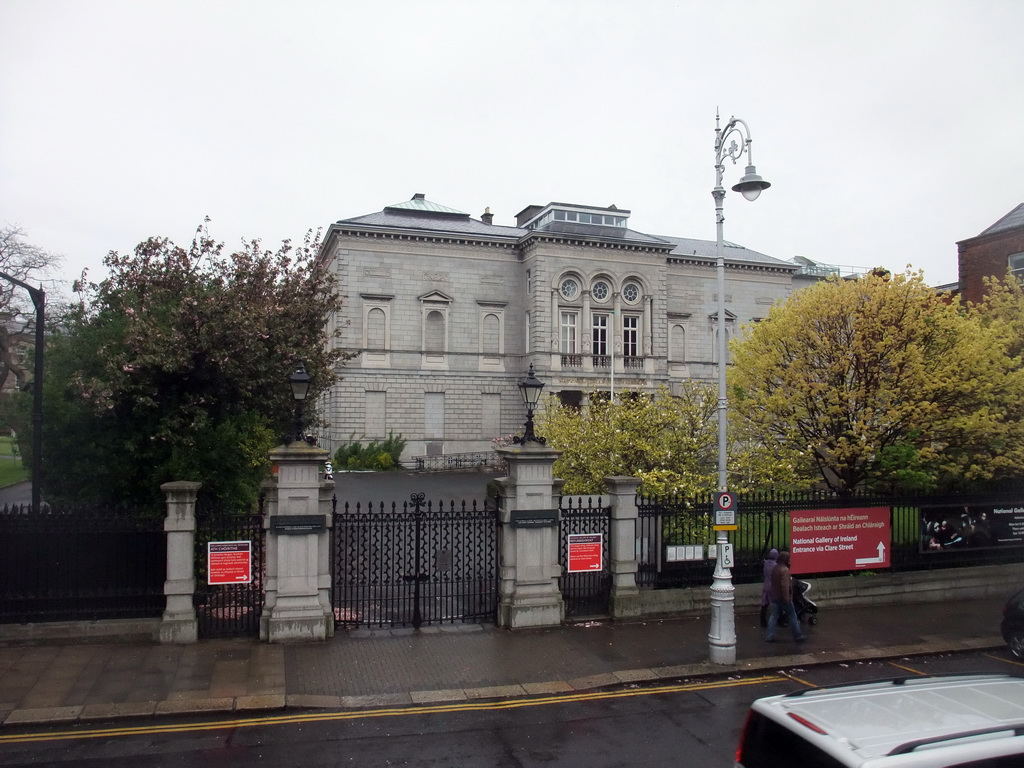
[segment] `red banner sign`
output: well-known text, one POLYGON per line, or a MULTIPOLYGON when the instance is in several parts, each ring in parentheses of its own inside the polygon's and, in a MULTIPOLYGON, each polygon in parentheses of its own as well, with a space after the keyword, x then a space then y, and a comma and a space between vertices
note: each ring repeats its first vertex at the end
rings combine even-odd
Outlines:
POLYGON ((251 583, 251 541, 231 541, 229 542, 208 542, 208 585, 251 583))
POLYGON ((858 508, 849 509, 800 510, 790 512, 791 572, 796 574, 888 568, 890 564, 891 534, 890 508, 858 508))
POLYGON ((603 568, 602 554, 603 550, 603 534, 598 533, 594 534, 568 534, 568 572, 600 572, 603 568))

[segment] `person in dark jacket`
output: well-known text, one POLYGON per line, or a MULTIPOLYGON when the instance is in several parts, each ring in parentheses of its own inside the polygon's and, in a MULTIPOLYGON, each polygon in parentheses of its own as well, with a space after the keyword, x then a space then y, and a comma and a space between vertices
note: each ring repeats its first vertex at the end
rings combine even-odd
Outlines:
POLYGON ((765 638, 765 642, 774 642, 776 629, 781 614, 785 611, 795 641, 799 643, 806 640, 797 617, 793 601, 793 593, 792 578, 790 568, 790 553, 786 551, 780 551, 778 556, 777 563, 771 574, 771 593, 772 606, 765 638))

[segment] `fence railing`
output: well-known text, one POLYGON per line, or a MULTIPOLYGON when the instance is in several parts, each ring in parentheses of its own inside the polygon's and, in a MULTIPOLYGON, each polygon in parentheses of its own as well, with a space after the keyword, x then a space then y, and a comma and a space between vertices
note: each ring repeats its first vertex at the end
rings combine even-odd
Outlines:
POLYGON ((165 603, 163 591, 166 575, 166 553, 163 510, 122 509, 97 506, 66 506, 45 504, 35 513, 30 505, 11 505, 0 508, 0 623, 12 623, 152 617, 162 615, 165 603))
POLYGON ((257 508, 249 512, 231 512, 213 507, 205 497, 198 505, 195 536, 195 567, 196 587, 194 597, 199 638, 258 636, 266 580, 265 539, 263 520, 264 497, 260 496, 257 508), (209 584, 209 547, 210 542, 249 542, 249 581, 227 584, 209 584))
POLYGON ((600 499, 563 496, 560 501, 559 546, 559 560, 563 574, 560 579, 560 590, 564 601, 566 618, 602 617, 609 613, 612 577, 610 555, 611 508, 600 505, 600 499), (570 545, 572 536, 592 537, 600 534, 600 569, 573 572, 569 571, 570 545))
POLYGON ((483 504, 427 501, 421 492, 402 504, 335 504, 333 518, 332 580, 335 623, 339 626, 418 626, 494 619, 497 611, 498 535, 496 511, 483 504))
MULTIPOLYGON (((884 496, 876 494, 857 494, 841 497, 822 492, 749 494, 737 496, 737 530, 728 534, 734 548, 733 582, 738 583, 756 583, 762 579, 763 560, 769 548, 789 548, 789 516, 791 512, 816 509, 837 510, 865 507, 881 507, 890 509, 891 543, 888 571, 915 571, 1024 561, 1024 546, 956 547, 931 552, 923 546, 922 510, 951 510, 990 505, 1008 504, 1024 507, 1024 488, 1006 490, 989 494, 884 496)), ((715 555, 714 506, 713 495, 701 497, 637 497, 638 514, 637 531, 638 586, 650 588, 705 586, 711 583, 715 555)))
POLYGON ((431 456, 418 456, 412 458, 412 468, 418 471, 457 471, 474 470, 506 471, 506 462, 495 451, 484 451, 482 452, 454 453, 431 456))

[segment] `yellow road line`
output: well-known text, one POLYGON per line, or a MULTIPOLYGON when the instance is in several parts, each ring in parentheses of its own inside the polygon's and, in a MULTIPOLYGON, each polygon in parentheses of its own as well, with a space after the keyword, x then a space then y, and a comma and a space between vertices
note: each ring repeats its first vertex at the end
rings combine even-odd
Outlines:
POLYGON ((788 672, 781 673, 793 681, 801 684, 810 688, 817 688, 820 687, 810 682, 797 677, 788 672))
POLYGON ((0 734, 0 744, 120 737, 280 725, 415 715, 481 711, 495 711, 564 703, 614 699, 647 695, 728 688, 786 681, 786 676, 766 675, 742 680, 723 680, 613 691, 599 691, 524 699, 513 699, 501 701, 424 705, 396 708, 288 714, 251 718, 175 724, 139 726, 39 733, 0 734))
POLYGON ((996 656, 991 654, 982 654, 986 657, 992 659, 1016 666, 1024 667, 1024 663, 1015 660, 1010 658, 1000 656, 996 656))
POLYGON ((891 661, 886 662, 892 666, 912 673, 917 675, 926 676, 929 674, 903 665, 901 665, 891 661))

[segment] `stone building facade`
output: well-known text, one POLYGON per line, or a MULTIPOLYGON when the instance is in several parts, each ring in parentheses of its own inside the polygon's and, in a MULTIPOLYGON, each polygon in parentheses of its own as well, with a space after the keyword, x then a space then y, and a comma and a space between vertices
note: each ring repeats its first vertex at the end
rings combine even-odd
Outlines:
POLYGON ((984 299, 984 278, 993 276, 1001 278, 1005 277, 1008 269, 1024 280, 1024 202, 978 235, 958 242, 958 265, 959 289, 962 299, 977 303, 984 299))
MULTIPOLYGON (((341 332, 336 344, 356 356, 337 369, 338 381, 322 401, 320 444, 330 450, 349 439, 371 440, 400 434, 408 441, 405 457, 490 450, 493 438, 520 432, 526 415, 517 386, 531 363, 546 389, 568 403, 581 404, 594 392, 652 391, 691 379, 715 381, 717 317, 716 242, 645 234, 629 229, 629 210, 560 203, 528 206, 516 216, 516 226, 495 225, 489 211, 478 218, 417 196, 373 214, 335 222, 326 234, 320 258, 338 275, 345 306, 328 324, 341 332)), ((800 263, 785 261, 730 243, 725 246, 727 326, 730 338, 745 324, 764 317, 772 304, 820 276, 800 263)))

